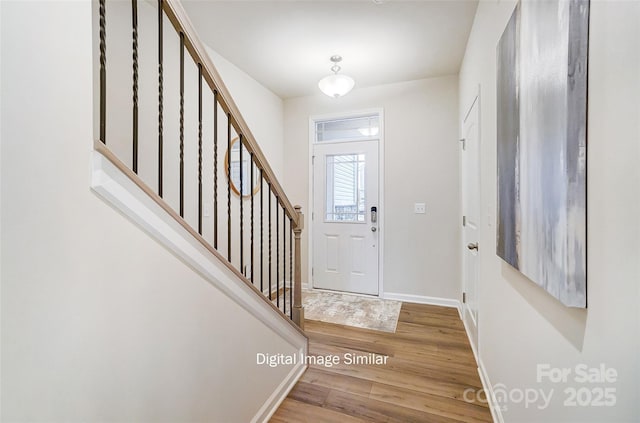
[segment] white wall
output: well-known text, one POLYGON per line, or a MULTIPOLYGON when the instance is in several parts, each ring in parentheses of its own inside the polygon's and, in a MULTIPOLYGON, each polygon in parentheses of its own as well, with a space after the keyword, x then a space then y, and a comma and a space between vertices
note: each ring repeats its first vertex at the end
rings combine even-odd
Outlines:
MULTIPOLYGON (((131 12, 130 2, 111 2, 106 9, 108 62, 107 71, 107 143, 110 149, 131 168, 132 160, 132 99, 131 12)), ((278 178, 282 181, 283 139, 283 101, 270 91, 211 49, 205 47, 224 82, 278 178)), ((157 9, 154 3, 140 2, 138 6, 139 68, 139 177, 157 192, 158 170, 158 96, 157 9)), ((179 138, 180 96, 179 37, 166 15, 163 31, 163 198, 174 210, 179 211, 179 138)), ((196 65, 185 48, 184 106, 184 218, 194 229, 198 227, 198 75, 196 65)), ((214 201, 213 94, 203 80, 203 114, 202 127, 203 149, 202 161, 203 189, 203 237, 214 246, 214 201)), ((225 162, 227 146, 227 118, 222 108, 218 107, 218 159, 217 163, 218 197, 218 250, 227 257, 227 180, 225 162)), ((232 263, 240 269, 240 204, 238 196, 231 192, 232 263)), ((247 197, 244 202, 244 234, 245 246, 249 246, 250 231, 249 202, 247 197)), ((259 194, 255 198, 255 239, 259 236, 258 218, 260 211, 259 194)), ((249 250, 244 248, 245 263, 249 263, 249 250)), ((232 140, 238 136, 231 127, 232 140)))
MULTIPOLYGON (((283 126, 284 104, 283 100, 216 52, 207 46, 206 50, 268 161, 278 180, 282 184, 284 180, 284 131, 283 126)), ((255 243, 254 262, 255 282, 257 286, 260 262, 259 246, 260 232, 260 191, 254 195, 254 237, 255 243)), ((250 243, 250 201, 245 197, 244 206, 244 236, 245 244, 244 259, 246 275, 250 275, 250 254, 248 250, 250 243)), ((219 181, 223 182, 219 203, 224 213, 226 205, 226 175, 223 162, 226 149, 226 143, 220 152, 219 173, 219 181)), ((263 223, 264 251, 263 260, 266 264, 268 257, 267 226, 268 206, 268 188, 265 182, 262 197, 264 202, 263 223)), ((282 231, 282 208, 278 211, 280 218, 280 278, 279 283, 281 287, 284 281, 290 281, 290 269, 287 260, 286 269, 282 265, 283 252, 282 231)), ((273 286, 272 291, 276 291, 276 268, 275 261, 276 253, 275 228, 276 206, 275 197, 272 197, 273 254, 274 260, 272 271, 273 286)), ((232 228, 239 228, 239 214, 238 197, 232 193, 232 228)), ((232 236, 233 261, 239 269, 239 233, 234 229, 232 236)), ((220 109, 219 118, 220 140, 226 140, 226 121, 220 109)), ((264 263, 264 292, 268 292, 268 266, 264 263)), ((226 234, 221 234, 219 247, 220 251, 226 251, 226 234)), ((226 215, 221 217, 220 228, 226 228, 226 215)), ((289 244, 289 227, 287 223, 286 236, 289 244)))
MULTIPOLYGON (((457 123, 457 77, 450 76, 357 89, 340 99, 332 99, 322 94, 285 100, 285 188, 294 202, 301 204, 309 222, 310 217, 309 190, 309 117, 316 115, 356 111, 380 107, 384 109, 385 125, 385 186, 384 225, 385 234, 384 257, 384 292, 456 299, 460 297, 460 277, 459 240, 460 234, 457 123), (413 214, 414 202, 426 202, 426 215, 413 214)), ((308 223, 303 235, 303 283, 308 280, 308 223)))
POLYGON ((296 349, 221 293, 89 190, 90 160, 94 130, 93 72, 97 62, 92 52, 92 20, 95 12, 90 2, 3 2, 1 28, 2 43, 1 178, 2 230, 2 328, 2 421, 249 421, 290 370, 287 365, 273 369, 254 365, 257 351, 293 353, 296 349))
POLYGON ((283 123, 284 103, 282 99, 224 58, 208 46, 207 51, 238 107, 275 173, 277 178, 282 182, 283 176, 283 154, 284 134, 283 123))
MULTIPOLYGON (((132 105, 131 12, 129 2, 116 1, 106 7, 108 59, 107 87, 127 87, 128 90, 108 90, 109 115, 108 120, 108 138, 116 152, 127 164, 131 162, 132 105)), ((253 134, 278 178, 282 179, 283 143, 283 100, 209 47, 205 46, 206 50, 253 134)), ((155 3, 139 2, 138 13, 140 141, 141 148, 140 157, 141 174, 152 186, 156 186, 157 174, 156 161, 152 160, 157 154, 157 107, 158 95, 157 8, 155 3)), ((178 153, 170 150, 172 140, 176 145, 179 131, 179 37, 166 15, 163 22, 164 112, 164 136, 167 143, 167 160, 178 153)), ((185 143, 188 148, 197 141, 197 68, 185 48, 185 143)), ((203 81, 203 130, 205 142, 211 140, 212 110, 213 95, 209 91, 207 84, 203 81)), ((220 122, 222 140, 226 140, 226 120, 220 122)), ((219 118, 224 120, 224 113, 220 113, 219 118)))
MULTIPOLYGON (((550 406, 543 410, 511 402, 503 415, 507 422, 631 422, 640 419, 640 319, 638 304, 640 300, 640 226, 637 219, 640 214, 640 31, 640 2, 592 1, 590 25, 588 139, 588 310, 566 308, 496 256, 492 248, 482 249, 479 308, 479 354, 493 385, 504 384, 507 388, 555 390, 550 406), (607 384, 582 384, 573 382, 574 373, 567 384, 537 383, 535 366, 546 363, 554 367, 574 368, 578 363, 597 368, 601 363, 618 371, 618 381, 607 384), (616 388, 617 404, 613 407, 568 407, 563 405, 567 395, 563 390, 568 387, 580 388, 611 387, 616 388)), ((460 75, 460 115, 468 107, 479 83, 481 87, 481 185, 483 222, 494 221, 496 213, 496 46, 514 7, 514 2, 486 1, 479 4, 460 75)), ((480 244, 495 245, 495 226, 485 223, 480 229, 480 244)))

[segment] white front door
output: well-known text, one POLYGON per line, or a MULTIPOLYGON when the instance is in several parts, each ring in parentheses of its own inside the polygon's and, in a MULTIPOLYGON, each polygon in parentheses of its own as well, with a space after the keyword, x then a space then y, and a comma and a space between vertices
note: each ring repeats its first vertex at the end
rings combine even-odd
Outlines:
POLYGON ((378 209, 378 140, 361 141, 315 144, 313 152, 313 181, 314 199, 312 227, 313 233, 313 287, 317 288, 365 294, 378 295, 378 263, 379 239, 377 213, 378 209))
POLYGON ((477 351, 478 335, 477 327, 478 321, 478 268, 480 211, 479 156, 479 97, 476 97, 463 122, 462 178, 463 208, 463 280, 463 316, 474 350, 477 351))

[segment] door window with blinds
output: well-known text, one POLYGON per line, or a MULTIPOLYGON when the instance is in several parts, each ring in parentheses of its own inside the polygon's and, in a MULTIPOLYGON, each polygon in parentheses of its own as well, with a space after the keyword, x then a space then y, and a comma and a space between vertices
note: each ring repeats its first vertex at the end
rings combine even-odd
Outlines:
POLYGON ((326 155, 326 208, 325 221, 332 222, 365 222, 365 154, 344 154, 342 155, 326 155))
MULTIPOLYGON (((326 168, 325 203, 325 222, 333 222, 365 223, 365 210, 366 206, 365 191, 365 174, 366 156, 357 151, 349 154, 326 155, 325 164, 326 168)), ((380 123, 379 113, 353 117, 315 121, 315 144, 321 144, 375 140, 379 139, 380 123)))

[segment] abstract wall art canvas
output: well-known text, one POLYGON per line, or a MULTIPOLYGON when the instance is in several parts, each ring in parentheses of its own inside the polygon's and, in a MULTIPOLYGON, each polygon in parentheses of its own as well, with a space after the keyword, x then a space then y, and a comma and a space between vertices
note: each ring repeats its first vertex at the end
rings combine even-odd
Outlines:
POLYGON ((497 255, 503 259, 564 304, 573 307, 586 307, 586 189, 587 69, 589 0, 552 0, 548 1, 523 1, 519 3, 510 19, 497 47, 497 156, 498 170, 497 255))

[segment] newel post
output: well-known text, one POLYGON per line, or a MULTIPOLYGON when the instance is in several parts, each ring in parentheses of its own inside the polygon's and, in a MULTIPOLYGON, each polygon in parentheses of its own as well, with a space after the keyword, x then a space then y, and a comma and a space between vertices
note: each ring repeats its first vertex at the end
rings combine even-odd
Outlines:
POLYGON ((301 234, 304 227, 304 216, 301 212, 301 206, 297 205, 294 207, 298 217, 298 225, 293 229, 294 235, 294 251, 295 257, 294 280, 294 287, 293 316, 293 321, 302 329, 304 329, 304 310, 302 304, 301 279, 301 234))

